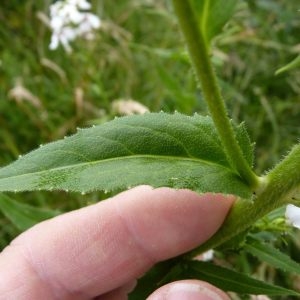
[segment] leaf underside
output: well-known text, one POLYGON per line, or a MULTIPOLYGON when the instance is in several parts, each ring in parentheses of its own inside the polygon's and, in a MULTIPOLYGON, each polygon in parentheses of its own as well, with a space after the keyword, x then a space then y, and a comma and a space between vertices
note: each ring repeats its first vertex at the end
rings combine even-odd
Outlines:
MULTIPOLYGON (((81 192, 121 190, 138 185, 147 184, 156 187, 166 186, 176 188, 187 188, 200 192, 218 192, 237 195, 244 198, 249 198, 251 193, 248 187, 230 166, 222 147, 211 118, 198 115, 190 117, 177 113, 173 114, 159 113, 149 113, 141 116, 130 116, 116 119, 105 124, 86 129, 81 129, 74 135, 59 141, 47 144, 23 156, 11 164, 0 169, 0 192, 16 191, 50 190, 54 189, 81 192)), ((251 166, 253 149, 243 125, 235 127, 236 135, 247 161, 251 166)))

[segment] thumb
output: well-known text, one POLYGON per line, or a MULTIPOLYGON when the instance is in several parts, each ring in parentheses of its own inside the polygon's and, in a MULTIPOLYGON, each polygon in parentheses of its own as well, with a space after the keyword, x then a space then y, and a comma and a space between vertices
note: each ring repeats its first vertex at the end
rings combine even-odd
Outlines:
POLYGON ((208 283, 202 281, 196 280, 183 280, 181 281, 174 282, 163 286, 157 290, 146 299, 149 300, 228 300, 230 299, 224 292, 213 286, 208 283))

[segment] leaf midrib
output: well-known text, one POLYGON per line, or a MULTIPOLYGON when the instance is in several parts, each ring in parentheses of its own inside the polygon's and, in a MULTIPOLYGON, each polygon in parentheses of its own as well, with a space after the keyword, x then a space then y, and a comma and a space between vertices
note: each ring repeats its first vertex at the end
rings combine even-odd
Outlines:
POLYGON ((117 157, 85 162, 81 162, 77 164, 75 164, 46 169, 34 172, 30 172, 22 174, 4 177, 1 177, 0 180, 5 179, 21 177, 23 176, 36 175, 51 171, 56 171, 69 169, 74 168, 82 167, 86 165, 91 165, 100 164, 104 162, 123 160, 133 159, 140 158, 146 158, 165 159, 174 160, 187 161, 191 161, 198 164, 198 163, 203 164, 215 166, 222 168, 228 171, 237 175, 239 175, 231 169, 221 164, 216 163, 212 161, 202 159, 198 158, 191 158, 179 156, 156 155, 148 155, 142 154, 140 155, 134 155, 117 157))

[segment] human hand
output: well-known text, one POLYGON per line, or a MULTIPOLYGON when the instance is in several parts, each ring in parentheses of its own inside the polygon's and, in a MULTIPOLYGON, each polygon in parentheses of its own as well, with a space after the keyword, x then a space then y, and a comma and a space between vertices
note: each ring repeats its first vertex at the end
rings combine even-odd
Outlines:
MULTIPOLYGON (((11 300, 85 299, 118 300, 127 299, 127 294, 134 286, 136 280, 156 263, 184 253, 204 242, 216 232, 224 220, 234 200, 233 196, 227 197, 217 194, 206 194, 202 196, 188 190, 175 190, 167 188, 154 189, 148 186, 140 186, 120 194, 112 198, 84 208, 64 214, 36 225, 16 238, 0 255, 0 299, 11 300)), ((229 299, 223 292, 205 282, 194 280, 174 282, 162 287, 149 296, 148 300, 183 299, 229 299)))

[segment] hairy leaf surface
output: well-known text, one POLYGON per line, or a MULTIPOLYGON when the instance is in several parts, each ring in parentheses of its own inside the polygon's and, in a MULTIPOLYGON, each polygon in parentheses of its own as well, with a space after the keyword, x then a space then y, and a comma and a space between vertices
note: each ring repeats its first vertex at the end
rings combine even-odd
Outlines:
POLYGON ((233 14, 237 1, 238 0, 229 0, 225 1, 219 0, 190 0, 194 8, 200 29, 207 43, 208 44, 213 37, 220 33, 223 27, 233 14))
MULTIPOLYGON (((246 198, 250 196, 250 191, 237 174, 231 169, 213 124, 210 118, 197 115, 191 117, 176 113, 172 115, 164 113, 151 113, 141 116, 131 116, 117 119, 99 126, 79 130, 77 134, 43 146, 22 157, 13 163, 0 169, 0 191, 52 190, 57 189, 84 192, 99 190, 108 190, 123 189, 142 184, 148 184, 155 187, 164 186, 179 188, 187 188, 200 192, 218 192, 235 194, 246 198)), ((236 134, 244 154, 251 166, 252 163, 252 146, 243 125, 236 127, 236 134)))
POLYGON ((294 261, 287 255, 281 252, 275 248, 268 244, 264 243, 258 241, 253 239, 248 243, 244 246, 244 249, 252 255, 269 264, 276 268, 280 269, 286 272, 291 272, 300 275, 300 264, 294 261))

